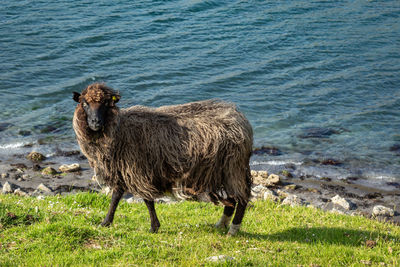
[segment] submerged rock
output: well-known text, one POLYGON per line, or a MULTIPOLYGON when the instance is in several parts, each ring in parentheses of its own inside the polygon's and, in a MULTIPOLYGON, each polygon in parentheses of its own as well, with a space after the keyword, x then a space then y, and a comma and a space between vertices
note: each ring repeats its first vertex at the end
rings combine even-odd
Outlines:
POLYGON ((17 133, 22 136, 27 136, 31 135, 31 132, 27 130, 21 130, 17 133))
POLYGON ((372 215, 377 216, 393 217, 395 214, 394 210, 390 208, 380 205, 378 205, 373 207, 372 215))
POLYGON ((262 146, 261 148, 257 148, 253 150, 253 154, 259 155, 263 154, 267 154, 273 156, 277 156, 282 155, 282 153, 278 148, 274 147, 266 146, 262 146))
POLYGON ((395 152, 400 152, 400 144, 394 144, 394 145, 390 147, 390 151, 395 152))
POLYGON ((5 130, 14 124, 8 123, 0 123, 0 132, 5 130))
POLYGON ((340 134, 340 131, 335 130, 330 128, 314 127, 312 128, 307 128, 303 129, 303 133, 297 136, 300 138, 306 139, 307 138, 329 138, 331 135, 336 134, 340 134))
POLYGON ((322 163, 320 164, 325 165, 338 166, 343 165, 343 163, 337 160, 333 159, 326 159, 320 162, 322 163))
POLYGON ((38 152, 32 152, 28 154, 26 158, 34 162, 40 162, 46 159, 46 157, 42 154, 38 152))

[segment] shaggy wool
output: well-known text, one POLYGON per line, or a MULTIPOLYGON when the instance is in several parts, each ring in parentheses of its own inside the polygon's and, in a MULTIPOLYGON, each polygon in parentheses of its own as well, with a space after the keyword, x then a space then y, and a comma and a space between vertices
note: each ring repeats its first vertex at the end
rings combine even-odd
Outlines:
POLYGON ((101 131, 95 132, 88 127, 85 111, 82 106, 82 100, 76 107, 73 120, 73 126, 81 149, 98 176, 102 179, 104 183, 113 188, 121 188, 145 199, 151 200, 168 192, 178 192, 183 193, 189 197, 195 197, 201 194, 207 194, 212 202, 222 201, 227 198, 247 202, 250 194, 251 180, 249 161, 252 149, 253 136, 251 125, 242 113, 238 111, 235 105, 217 100, 202 101, 178 105, 153 108, 142 106, 135 106, 120 110, 115 104, 121 96, 117 93, 103 84, 94 84, 85 89, 79 97, 89 103, 94 102, 105 103, 107 109, 105 125, 101 131))

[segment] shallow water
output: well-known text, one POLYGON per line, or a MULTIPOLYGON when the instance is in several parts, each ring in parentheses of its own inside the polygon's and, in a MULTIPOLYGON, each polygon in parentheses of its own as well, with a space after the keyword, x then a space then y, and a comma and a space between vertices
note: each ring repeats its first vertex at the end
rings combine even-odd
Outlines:
POLYGON ((286 168, 286 163, 294 163, 296 175, 333 176, 339 178, 356 176, 376 181, 400 181, 400 124, 400 1, 199 1, 96 1, 8 1, 0 5, 0 106, 0 154, 2 158, 36 149, 51 155, 56 147, 63 149, 76 149, 71 121, 75 105, 71 98, 73 91, 79 91, 92 82, 103 81, 122 93, 120 106, 125 107, 136 104, 155 106, 180 103, 209 98, 218 98, 235 102, 250 120, 255 132, 255 146, 272 146, 279 149, 280 156, 264 154, 253 156, 252 167, 286 168), (334 159, 343 163, 338 166, 328 166, 320 163, 327 159, 334 159), (26 143, 32 143, 34 147, 20 148, 26 143))

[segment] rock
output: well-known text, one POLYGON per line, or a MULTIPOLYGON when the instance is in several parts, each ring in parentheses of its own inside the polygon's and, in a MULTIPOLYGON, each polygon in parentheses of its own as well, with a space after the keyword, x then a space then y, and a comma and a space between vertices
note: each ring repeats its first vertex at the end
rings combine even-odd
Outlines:
POLYGON ((24 163, 14 163, 9 165, 11 165, 11 166, 16 168, 17 170, 17 171, 21 172, 25 172, 23 171, 28 168, 27 167, 24 163))
POLYGON ((254 172, 253 179, 254 184, 256 184, 266 186, 273 186, 279 183, 280 182, 280 178, 279 175, 273 174, 268 175, 268 172, 266 171, 259 171, 255 173, 254 172))
POLYGON ((20 196, 28 196, 28 194, 20 189, 21 188, 16 188, 18 189, 14 190, 14 194, 20 196))
POLYGON ((296 184, 290 184, 283 187, 285 188, 283 189, 288 190, 295 190, 299 188, 296 184))
POLYGON ((307 188, 307 192, 308 191, 312 193, 315 193, 320 194, 321 193, 318 189, 314 188, 307 188))
POLYGON ((136 203, 140 203, 144 202, 142 198, 138 198, 133 196, 127 199, 126 200, 127 203, 129 204, 136 203))
POLYGON ((253 154, 259 155, 266 154, 273 156, 278 156, 282 154, 282 153, 278 148, 272 147, 262 146, 261 148, 257 148, 253 150, 253 154))
POLYGON ((42 174, 47 175, 53 175, 57 174, 57 172, 54 168, 50 167, 48 167, 44 168, 41 172, 42 174))
POLYGON ((340 206, 346 210, 351 210, 356 208, 356 205, 350 201, 346 199, 339 196, 340 195, 335 195, 337 196, 331 198, 332 203, 337 205, 340 206))
POLYGON ((328 159, 324 160, 320 163, 323 165, 327 165, 338 166, 343 165, 343 163, 337 160, 333 159, 328 159))
POLYGON ((281 171, 281 174, 286 177, 291 178, 293 178, 293 176, 288 170, 285 170, 281 171))
POLYGON ((40 162, 46 159, 46 158, 43 154, 36 152, 32 152, 27 155, 27 159, 28 159, 34 162, 40 162))
POLYGON ((300 138, 305 138, 303 139, 310 138, 328 138, 332 135, 335 134, 339 134, 340 132, 334 129, 329 128, 311 127, 312 128, 307 128, 303 129, 303 133, 298 136, 300 138))
POLYGON ((22 136, 27 136, 31 135, 31 132, 26 130, 21 130, 17 133, 22 136))
POLYGON ((394 210, 390 208, 380 205, 378 205, 373 207, 372 215, 377 216, 393 217, 395 214, 394 210))
POLYGON ((391 146, 389 150, 393 152, 400 152, 400 144, 393 144, 395 145, 391 146))
POLYGON ((73 172, 80 171, 81 169, 80 165, 77 163, 73 163, 75 164, 66 165, 62 165, 59 167, 59 171, 64 172, 73 172))
POLYGON ((13 125, 14 124, 9 123, 5 123, 3 122, 1 123, 0 124, 0 132, 5 130, 9 127, 13 125))
POLYGON ((278 189, 277 192, 278 196, 282 199, 283 199, 289 196, 290 194, 282 190, 278 189))
POLYGON ((267 179, 268 186, 269 185, 276 185, 280 183, 280 179, 279 175, 274 174, 270 174, 267 179))
POLYGON ((167 196, 166 196, 156 199, 156 202, 158 203, 162 203, 169 204, 174 203, 177 201, 171 197, 167 196))
POLYGON ((296 206, 300 206, 305 204, 304 201, 304 200, 297 196, 292 194, 290 194, 282 201, 282 205, 289 205, 293 207, 296 206))
POLYGON ((5 182, 3 185, 3 186, 2 190, 3 194, 8 194, 13 193, 13 189, 14 185, 9 183, 10 182, 5 182))
POLYGON ((34 164, 32 168, 33 171, 40 171, 41 169, 40 165, 36 164, 34 164))
POLYGON ((211 262, 219 262, 230 261, 234 260, 234 258, 226 255, 220 255, 216 256, 213 256, 206 258, 206 261, 211 262))
POLYGON ((37 190, 47 193, 51 193, 52 191, 49 187, 45 186, 42 182, 37 188, 37 190))
POLYGON ((280 200, 280 199, 273 191, 268 189, 268 190, 264 192, 263 196, 263 200, 271 200, 275 202, 279 202, 280 200))
POLYGON ((9 177, 9 174, 7 173, 2 173, 1 176, 2 179, 5 179, 9 177))
POLYGON ((31 177, 27 174, 23 174, 25 175, 22 175, 22 179, 25 180, 29 179, 31 177))
POLYGON ((256 185, 258 186, 254 186, 251 191, 251 196, 256 199, 261 198, 263 196, 264 192, 269 191, 271 191, 268 188, 262 185, 256 185))

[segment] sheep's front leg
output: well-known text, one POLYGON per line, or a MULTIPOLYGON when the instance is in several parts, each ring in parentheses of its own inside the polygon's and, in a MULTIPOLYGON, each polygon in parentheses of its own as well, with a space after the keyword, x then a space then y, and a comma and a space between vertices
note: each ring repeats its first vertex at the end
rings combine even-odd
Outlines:
POLYGON ((153 200, 144 200, 145 203, 148 209, 150 216, 151 223, 151 227, 150 232, 156 233, 158 230, 160 226, 160 223, 157 217, 155 209, 154 202, 153 200))
POLYGON ((122 189, 118 188, 113 190, 112 197, 109 210, 104 220, 101 224, 101 226, 109 226, 113 221, 115 212, 119 202, 122 197, 124 193, 124 192, 122 189))

